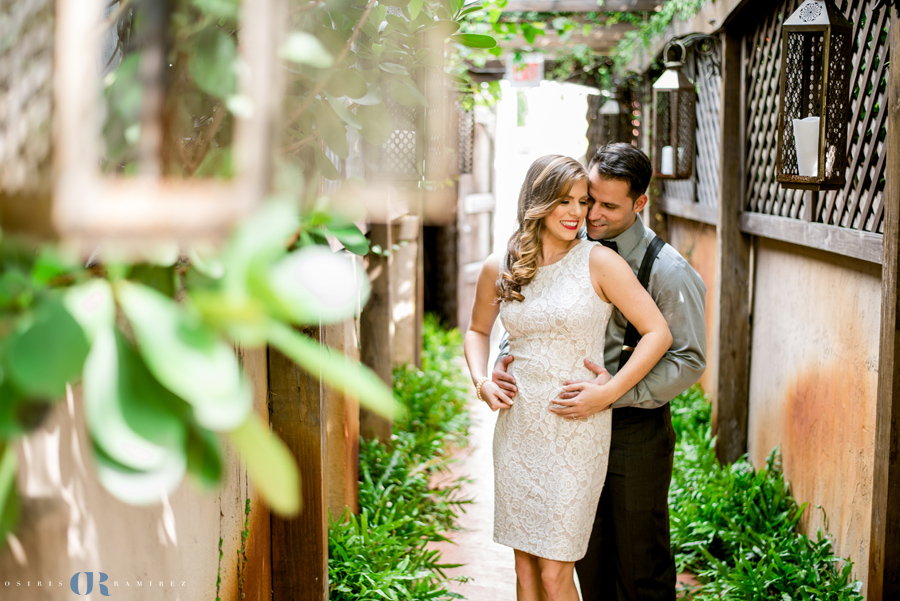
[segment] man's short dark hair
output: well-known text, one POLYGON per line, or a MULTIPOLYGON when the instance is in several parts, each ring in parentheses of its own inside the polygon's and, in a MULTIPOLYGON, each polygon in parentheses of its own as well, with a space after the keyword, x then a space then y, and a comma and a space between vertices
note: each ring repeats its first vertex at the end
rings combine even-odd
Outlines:
POLYGON ((599 148, 590 161, 588 170, 590 174, 595 167, 600 176, 606 179, 625 181, 629 183, 629 197, 635 200, 646 192, 652 176, 652 167, 649 159, 645 153, 631 145, 626 143, 612 143, 599 148))

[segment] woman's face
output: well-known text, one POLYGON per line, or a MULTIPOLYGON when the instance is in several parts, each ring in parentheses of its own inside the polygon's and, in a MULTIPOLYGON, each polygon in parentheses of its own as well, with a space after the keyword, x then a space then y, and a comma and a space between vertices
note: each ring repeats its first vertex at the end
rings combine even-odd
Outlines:
POLYGON ((590 208, 591 199, 588 194, 588 183, 586 179, 581 179, 574 183, 566 196, 564 196, 551 213, 544 218, 544 229, 547 234, 562 240, 573 240, 582 226, 590 208))

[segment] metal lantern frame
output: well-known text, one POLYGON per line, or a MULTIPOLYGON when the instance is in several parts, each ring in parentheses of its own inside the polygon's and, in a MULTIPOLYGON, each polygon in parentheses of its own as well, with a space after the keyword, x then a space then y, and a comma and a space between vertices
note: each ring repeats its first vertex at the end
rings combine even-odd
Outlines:
POLYGON ((625 142, 623 121, 625 113, 622 108, 616 94, 604 92, 602 95, 607 98, 598 111, 600 132, 600 138, 604 143, 625 142))
POLYGON ((696 132, 696 86, 682 71, 687 55, 686 44, 681 40, 672 40, 667 45, 663 53, 666 69, 653 85, 653 105, 654 109, 653 132, 653 176, 660 179, 687 179, 693 176, 696 132), (680 49, 680 58, 676 60, 669 60, 669 52, 673 49, 680 49))
MULTIPOLYGON (((782 39, 776 180, 785 188, 812 190, 834 190, 842 188, 846 181, 847 149, 847 132, 850 97, 849 89, 853 27, 831 0, 807 0, 784 21, 782 39), (802 152, 803 158, 799 157, 795 132, 795 120, 806 119, 818 116, 818 137, 816 143, 815 175, 800 175, 801 160, 809 168, 810 152, 802 152)), ((807 135, 803 150, 809 146, 810 139, 807 135)))
MULTIPOLYGON (((236 118, 233 147, 235 174, 228 180, 168 177, 162 174, 161 157, 166 60, 164 44, 168 22, 161 3, 149 3, 152 17, 140 73, 144 86, 137 165, 139 175, 108 175, 101 171, 103 106, 101 95, 103 75, 97 64, 101 55, 103 15, 108 3, 102 0, 56 0, 52 5, 52 68, 47 79, 53 107, 40 127, 52 132, 52 159, 43 173, 51 182, 29 198, 21 194, 9 202, 20 209, 3 209, 9 228, 55 236, 92 248, 100 242, 111 242, 120 253, 142 255, 150 242, 219 241, 265 197, 272 142, 280 97, 277 53, 281 30, 282 0, 241 1, 239 10, 240 34, 238 50, 243 66, 238 77, 239 93, 253 109, 236 118)), ((6 197, 10 191, 2 187, 0 198, 6 197)))

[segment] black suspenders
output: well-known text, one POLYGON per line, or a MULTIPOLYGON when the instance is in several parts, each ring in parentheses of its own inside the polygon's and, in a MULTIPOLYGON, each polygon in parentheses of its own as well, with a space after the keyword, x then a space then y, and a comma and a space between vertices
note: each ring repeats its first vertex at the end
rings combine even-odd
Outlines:
MULTIPOLYGON (((642 286, 647 290, 653 264, 665 243, 658 235, 650 243, 642 261, 638 274, 638 279, 642 286)), ((631 356, 640 338, 639 332, 635 328, 632 323, 628 322, 624 336, 622 350, 619 361, 618 370, 621 370, 631 356)))

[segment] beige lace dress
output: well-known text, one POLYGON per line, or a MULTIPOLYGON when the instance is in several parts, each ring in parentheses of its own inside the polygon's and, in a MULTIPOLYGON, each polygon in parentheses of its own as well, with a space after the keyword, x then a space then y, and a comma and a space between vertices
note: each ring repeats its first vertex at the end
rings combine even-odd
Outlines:
POLYGON ((495 510, 494 541, 545 558, 562 561, 577 561, 585 555, 599 498, 606 475, 611 434, 611 410, 602 411, 584 420, 568 420, 549 412, 550 402, 559 396, 563 380, 594 378, 583 362, 586 357, 602 365, 606 328, 613 306, 600 300, 593 288, 589 271, 589 255, 594 243, 583 240, 558 262, 539 268, 536 276, 522 291, 524 301, 502 302, 499 315, 509 335, 510 353, 515 359, 508 368, 516 380, 518 389, 513 407, 499 413, 494 435, 495 510))

